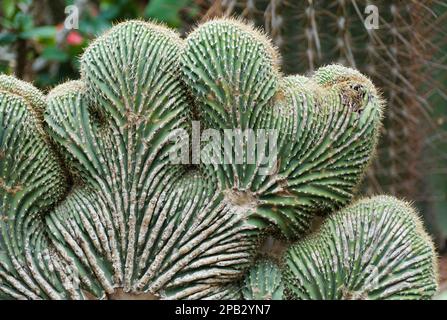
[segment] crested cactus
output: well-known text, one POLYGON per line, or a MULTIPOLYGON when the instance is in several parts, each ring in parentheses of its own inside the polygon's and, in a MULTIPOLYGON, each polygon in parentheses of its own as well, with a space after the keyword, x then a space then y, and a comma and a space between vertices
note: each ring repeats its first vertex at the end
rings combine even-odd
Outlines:
MULTIPOLYGON (((184 40, 173 31, 153 23, 131 21, 119 24, 92 43, 81 57, 82 78, 56 87, 45 97, 30 85, 9 76, 0 76, 0 297, 7 299, 218 299, 347 298, 429 298, 436 290, 436 266, 431 243, 412 209, 393 198, 382 197, 361 201, 347 208, 374 152, 381 120, 383 103, 372 83, 357 71, 336 65, 321 68, 310 77, 281 75, 278 68, 279 56, 270 42, 262 33, 236 19, 211 20, 200 26, 184 40), (204 129, 224 130, 224 139, 235 140, 226 130, 271 130, 277 135, 274 161, 266 161, 265 145, 230 153, 241 158, 243 163, 219 161, 217 153, 203 153, 204 163, 189 165, 173 163, 170 156, 178 150, 174 137, 179 130, 192 131, 191 121, 200 121, 204 129), (276 267, 272 261, 257 263, 260 244, 269 234, 292 244, 276 267), (330 216, 319 230, 312 230, 316 216, 330 216), (378 277, 370 277, 368 268, 376 268, 378 277)), ((248 145, 249 136, 243 136, 239 144, 248 145)))
POLYGON ((280 50, 282 57, 282 70, 288 74, 312 72, 322 66, 335 62, 357 69, 372 79, 382 90, 388 104, 385 114, 382 142, 377 151, 377 156, 367 175, 365 190, 371 194, 387 192, 393 195, 421 201, 431 201, 431 193, 421 194, 420 186, 438 165, 446 163, 439 146, 444 140, 444 131, 439 125, 433 113, 436 107, 431 98, 444 91, 443 80, 446 74, 443 70, 447 12, 444 1, 421 0, 417 1, 361 0, 340 0, 334 1, 312 0, 295 1, 279 0, 219 0, 223 8, 214 15, 227 15, 238 14, 266 30, 280 50), (371 16, 371 6, 375 9, 377 26, 368 29, 365 24, 371 16), (427 158, 428 150, 432 155, 427 158))

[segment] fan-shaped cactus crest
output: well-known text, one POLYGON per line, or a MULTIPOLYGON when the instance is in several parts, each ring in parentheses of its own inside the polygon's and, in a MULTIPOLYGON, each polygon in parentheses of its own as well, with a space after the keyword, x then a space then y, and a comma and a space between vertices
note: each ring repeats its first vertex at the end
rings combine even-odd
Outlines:
MULTIPOLYGON (((277 67, 279 56, 263 34, 238 20, 211 20, 200 26, 185 39, 165 27, 141 21, 131 21, 119 24, 93 42, 81 57, 81 79, 60 85, 45 96, 32 86, 9 76, 0 76, 0 297, 7 299, 88 299, 115 298, 177 299, 274 298, 429 298, 436 290, 436 268, 433 248, 415 213, 408 205, 390 197, 377 197, 350 204, 355 190, 374 152, 382 111, 381 99, 371 82, 357 71, 336 65, 321 68, 311 76, 282 76, 277 67), (221 162, 211 154, 207 161, 189 165, 173 163, 171 155, 179 150, 174 134, 180 130, 190 133, 192 121, 200 121, 202 129, 276 131, 275 161, 265 163, 264 146, 255 145, 255 150, 244 149, 238 156, 245 160, 255 154, 253 163, 221 162), (279 261, 265 261, 259 258, 259 245, 266 236, 280 237, 290 245, 279 261), (320 228, 311 228, 316 216, 330 215, 320 228)), ((249 138, 244 136, 241 141, 244 146, 249 138)))

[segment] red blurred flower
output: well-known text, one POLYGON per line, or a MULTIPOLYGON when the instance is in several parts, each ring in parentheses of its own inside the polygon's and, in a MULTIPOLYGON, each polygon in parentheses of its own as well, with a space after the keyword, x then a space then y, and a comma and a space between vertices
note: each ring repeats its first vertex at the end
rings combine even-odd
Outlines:
POLYGON ((75 31, 70 31, 68 34, 66 39, 68 44, 71 45, 78 45, 82 44, 83 40, 83 38, 81 34, 79 32, 75 31))

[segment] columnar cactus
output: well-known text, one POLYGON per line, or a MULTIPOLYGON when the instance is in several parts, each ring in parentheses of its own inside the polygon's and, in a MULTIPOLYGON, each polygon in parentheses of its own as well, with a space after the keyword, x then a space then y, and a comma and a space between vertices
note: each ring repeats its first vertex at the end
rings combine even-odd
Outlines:
POLYGON ((348 206, 374 152, 382 113, 382 101, 372 83, 357 71, 336 65, 321 68, 311 76, 282 76, 278 69, 278 55, 268 39, 255 29, 236 20, 212 20, 200 26, 183 41, 174 31, 152 23, 131 20, 117 25, 90 45, 81 58, 82 78, 55 87, 46 97, 30 85, 9 76, 0 76, 0 206, 1 210, 0 275, 0 297, 20 299, 61 299, 142 298, 146 299, 309 298, 430 298, 436 290, 436 265, 433 247, 414 212, 408 205, 390 197, 377 197, 348 206), (265 154, 256 152, 255 163, 247 163, 252 151, 242 150, 243 163, 224 163, 212 155, 201 165, 174 164, 169 156, 178 149, 173 135, 180 129, 191 131, 192 120, 200 121, 204 129, 276 130, 277 136, 276 161, 264 163, 265 154), (259 245, 268 236, 278 237, 290 245, 279 262, 259 260, 259 245), (330 215, 320 229, 315 228, 315 217, 330 215), (260 172, 267 166, 268 174, 260 172))

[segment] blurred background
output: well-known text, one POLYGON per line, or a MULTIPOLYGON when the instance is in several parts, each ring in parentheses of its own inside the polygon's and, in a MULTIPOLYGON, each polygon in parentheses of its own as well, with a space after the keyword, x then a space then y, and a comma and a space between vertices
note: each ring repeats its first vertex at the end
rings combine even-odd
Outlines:
POLYGON ((251 22, 271 36, 282 56, 282 71, 286 74, 300 73, 307 74, 323 65, 334 62, 357 68, 370 77, 382 92, 387 104, 379 150, 362 187, 360 196, 387 193, 412 202, 419 209, 439 251, 442 287, 447 291, 447 180, 447 0, 195 0, 0 0, 0 71, 31 82, 46 92, 61 82, 79 78, 79 57, 91 40, 118 22, 136 18, 161 22, 186 35, 197 23, 221 16, 237 16, 251 22))

